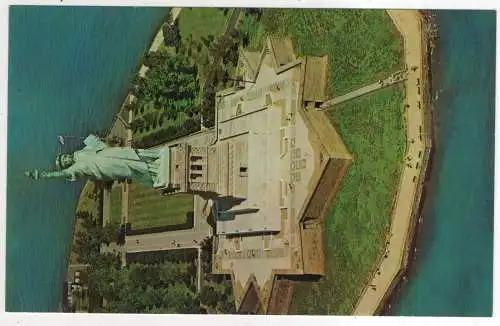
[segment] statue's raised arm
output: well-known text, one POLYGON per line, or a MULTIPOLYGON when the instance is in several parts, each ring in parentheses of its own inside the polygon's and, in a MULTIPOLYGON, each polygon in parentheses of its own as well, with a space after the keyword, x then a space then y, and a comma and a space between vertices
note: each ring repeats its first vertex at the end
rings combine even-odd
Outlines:
POLYGON ((37 169, 30 171, 25 171, 25 175, 33 179, 33 180, 55 178, 65 178, 71 181, 76 181, 76 173, 74 173, 73 169, 69 169, 74 163, 73 155, 63 154, 57 156, 56 161, 56 165, 59 170, 55 171, 41 171, 37 169))
POLYGON ((42 179, 55 178, 71 178, 71 174, 64 170, 60 171, 40 171, 37 169, 31 171, 27 170, 24 174, 28 177, 32 178, 34 180, 42 179))

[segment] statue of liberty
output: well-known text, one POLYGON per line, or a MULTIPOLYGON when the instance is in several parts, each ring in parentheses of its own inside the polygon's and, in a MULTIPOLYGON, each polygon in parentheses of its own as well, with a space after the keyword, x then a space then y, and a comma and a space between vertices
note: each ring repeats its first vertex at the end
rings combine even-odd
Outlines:
POLYGON ((113 147, 109 146, 97 137, 91 134, 84 141, 85 147, 71 154, 59 154, 56 158, 57 171, 40 171, 36 169, 32 171, 26 171, 25 175, 35 180, 51 178, 64 178, 70 181, 75 181, 79 178, 84 178, 107 181, 128 179, 137 181, 145 185, 152 187, 160 187, 168 185, 168 169, 164 169, 165 160, 167 165, 169 160, 168 153, 164 160, 164 147, 151 149, 136 149, 128 147, 113 147))

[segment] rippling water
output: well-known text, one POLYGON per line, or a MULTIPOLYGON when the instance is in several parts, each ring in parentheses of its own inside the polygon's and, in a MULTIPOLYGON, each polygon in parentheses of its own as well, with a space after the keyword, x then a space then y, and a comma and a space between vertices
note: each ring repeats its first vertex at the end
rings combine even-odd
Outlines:
POLYGON ((103 130, 110 126, 115 112, 125 96, 128 83, 137 68, 140 56, 149 45, 150 38, 168 12, 167 8, 60 7, 14 6, 10 8, 9 23, 8 143, 6 306, 7 311, 57 311, 62 289, 62 281, 65 276, 73 215, 77 199, 82 183, 71 184, 58 181, 33 182, 22 175, 24 169, 51 168, 58 149, 56 134, 68 134, 83 136, 90 132, 103 130))
MULTIPOLYGON (((167 13, 167 8, 19 7, 10 8, 9 29, 8 145, 6 307, 7 311, 57 311, 71 238, 72 216, 82 183, 71 184, 54 181, 33 183, 22 175, 23 170, 51 166, 57 150, 56 134, 85 135, 89 132, 109 127, 114 113, 125 95, 128 81, 137 68, 138 60, 155 29, 167 13)), ((495 13, 489 12, 445 11, 438 14, 441 31, 442 92, 437 111, 440 124, 438 133, 439 141, 435 162, 434 199, 426 211, 422 248, 413 278, 403 290, 403 295, 396 309, 399 315, 491 315, 492 294, 493 210, 493 158, 495 47, 495 13)))
POLYGON ((432 182, 433 194, 426 208, 420 253, 411 280, 404 288, 396 312, 400 315, 467 316, 492 316, 493 242, 493 188, 494 150, 496 17, 494 12, 464 11, 439 11, 437 17, 440 28, 440 85, 435 85, 443 90, 435 109, 438 122, 436 155, 432 182))

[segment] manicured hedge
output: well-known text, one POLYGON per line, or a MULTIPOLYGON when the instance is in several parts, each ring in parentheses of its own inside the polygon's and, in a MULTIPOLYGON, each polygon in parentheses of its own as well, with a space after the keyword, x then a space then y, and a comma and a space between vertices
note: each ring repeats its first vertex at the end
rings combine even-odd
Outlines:
POLYGON ((144 136, 140 139, 134 140, 133 145, 136 148, 147 148, 159 145, 191 134, 200 130, 201 126, 200 120, 195 118, 190 118, 185 121, 182 126, 178 127, 170 126, 166 128, 156 131, 144 136))

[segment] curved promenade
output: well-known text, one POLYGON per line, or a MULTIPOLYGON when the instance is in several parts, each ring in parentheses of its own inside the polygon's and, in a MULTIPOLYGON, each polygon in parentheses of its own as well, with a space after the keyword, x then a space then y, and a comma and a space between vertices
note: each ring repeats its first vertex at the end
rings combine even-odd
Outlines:
POLYGON ((365 287, 353 315, 375 315, 398 279, 402 270, 407 266, 407 247, 412 228, 412 219, 418 207, 420 196, 420 185, 423 181, 424 172, 427 167, 426 157, 427 139, 424 126, 426 116, 424 112, 427 108, 424 101, 425 85, 427 76, 423 64, 425 60, 425 47, 423 35, 422 17, 417 10, 386 10, 404 39, 404 57, 408 72, 405 84, 405 122, 407 134, 407 143, 399 186, 394 203, 392 212, 390 233, 387 238, 386 250, 380 262, 377 270, 365 287))

